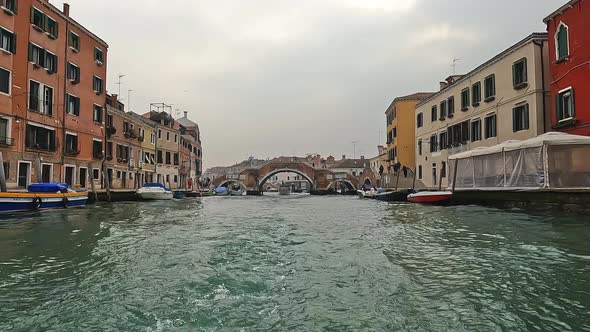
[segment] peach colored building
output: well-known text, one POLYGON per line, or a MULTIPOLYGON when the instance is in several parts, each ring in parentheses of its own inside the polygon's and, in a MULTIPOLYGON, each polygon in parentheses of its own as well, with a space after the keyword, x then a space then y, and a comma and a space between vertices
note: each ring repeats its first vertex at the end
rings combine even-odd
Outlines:
POLYGON ((62 11, 46 1, 36 0, 6 1, 6 10, 0 11, 0 25, 2 37, 0 60, 0 150, 3 154, 5 171, 9 188, 23 188, 32 182, 43 181, 59 181, 74 185, 87 186, 92 175, 92 169, 100 167, 102 151, 97 153, 98 147, 103 144, 106 67, 108 45, 69 16, 69 5, 65 4, 62 11), (35 165, 37 158, 42 162, 39 170, 35 165))

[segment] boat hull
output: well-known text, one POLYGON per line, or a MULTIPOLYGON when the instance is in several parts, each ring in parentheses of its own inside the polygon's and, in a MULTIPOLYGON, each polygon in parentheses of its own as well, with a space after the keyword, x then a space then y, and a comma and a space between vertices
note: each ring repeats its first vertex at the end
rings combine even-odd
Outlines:
POLYGON ((21 193, 0 193, 0 213, 15 212, 31 211, 53 209, 58 209, 79 207, 83 207, 87 204, 88 195, 85 193, 57 193, 53 194, 21 193))
POLYGON ((141 193, 138 193, 138 196, 143 200, 170 200, 174 198, 174 196, 172 192, 145 192, 141 193))
POLYGON ((437 205, 445 205, 450 203, 453 195, 452 192, 419 192, 421 193, 412 194, 407 197, 408 201, 415 203, 437 205))
POLYGON ((377 194, 375 198, 380 201, 391 202, 404 202, 408 200, 408 196, 411 192, 408 190, 400 190, 396 191, 388 192, 377 194))

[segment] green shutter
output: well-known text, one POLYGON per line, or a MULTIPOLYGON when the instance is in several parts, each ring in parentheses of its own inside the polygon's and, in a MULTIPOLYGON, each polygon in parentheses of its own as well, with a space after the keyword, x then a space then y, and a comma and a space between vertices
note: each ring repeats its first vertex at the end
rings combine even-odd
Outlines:
POLYGON ((513 86, 516 86, 518 84, 517 81, 517 68, 516 70, 517 65, 515 64, 513 64, 512 67, 513 82, 513 86))
POLYGON ((574 94, 574 90, 572 88, 570 91, 571 94, 570 99, 570 104, 571 116, 572 118, 575 117, 575 110, 574 106, 575 106, 574 94))
POLYGON ((30 23, 34 23, 34 15, 35 11, 34 7, 31 7, 31 10, 30 23))
POLYGON ((512 116, 513 124, 513 132, 517 132, 517 108, 513 108, 512 116))
POLYGON ((33 60, 33 45, 30 43, 29 42, 28 58, 28 59, 31 63, 33 60))
POLYGON ((527 130, 530 128, 529 121, 529 105, 527 104, 525 105, 524 114, 524 129, 528 129, 527 130))
POLYGON ((18 3, 19 1, 17 0, 15 1, 14 2, 14 6, 13 11, 16 15, 18 12, 18 3))
POLYGON ((555 108, 556 122, 558 122, 561 120, 560 115, 560 94, 558 93, 555 97, 555 108))
POLYGON ((11 53, 16 54, 17 46, 17 34, 15 33, 14 32, 10 47, 11 49, 11 53))

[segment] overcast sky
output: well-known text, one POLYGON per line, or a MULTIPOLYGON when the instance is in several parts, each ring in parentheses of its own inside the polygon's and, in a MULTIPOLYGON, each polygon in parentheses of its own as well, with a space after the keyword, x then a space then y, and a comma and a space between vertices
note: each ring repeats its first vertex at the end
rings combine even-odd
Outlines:
POLYGON ((385 142, 385 110, 395 96, 438 89, 438 82, 452 73, 452 58, 462 58, 457 67, 458 74, 469 71, 534 31, 546 31, 541 19, 563 4, 565 0, 499 0, 495 1, 447 0, 165 0, 71 0, 71 16, 109 43, 107 87, 110 93, 118 93, 117 74, 124 74, 121 96, 127 100, 127 91, 131 88, 131 109, 139 113, 148 112, 150 102, 164 102, 189 112, 189 117, 201 126, 205 167, 228 164, 246 159, 250 155, 261 158, 285 155, 315 153, 353 156, 353 141, 358 141, 355 155, 376 156, 376 146, 385 142))

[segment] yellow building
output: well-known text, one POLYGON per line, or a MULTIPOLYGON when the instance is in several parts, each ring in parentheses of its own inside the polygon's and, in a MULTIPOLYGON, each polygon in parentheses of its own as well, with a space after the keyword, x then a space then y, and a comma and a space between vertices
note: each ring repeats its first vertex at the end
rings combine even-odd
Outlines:
POLYGON ((416 149, 415 130, 415 125, 416 121, 415 116, 416 105, 423 100, 430 97, 434 94, 421 92, 410 95, 395 98, 391 104, 385 112, 387 120, 387 157, 390 167, 389 172, 393 172, 392 165, 398 162, 403 166, 413 169, 415 168, 415 153, 416 149))
POLYGON ((137 122, 138 134, 141 144, 141 149, 138 161, 139 176, 139 184, 142 185, 148 182, 154 182, 156 179, 155 175, 156 169, 156 128, 155 130, 156 123, 139 115, 132 113, 130 113, 137 122))

